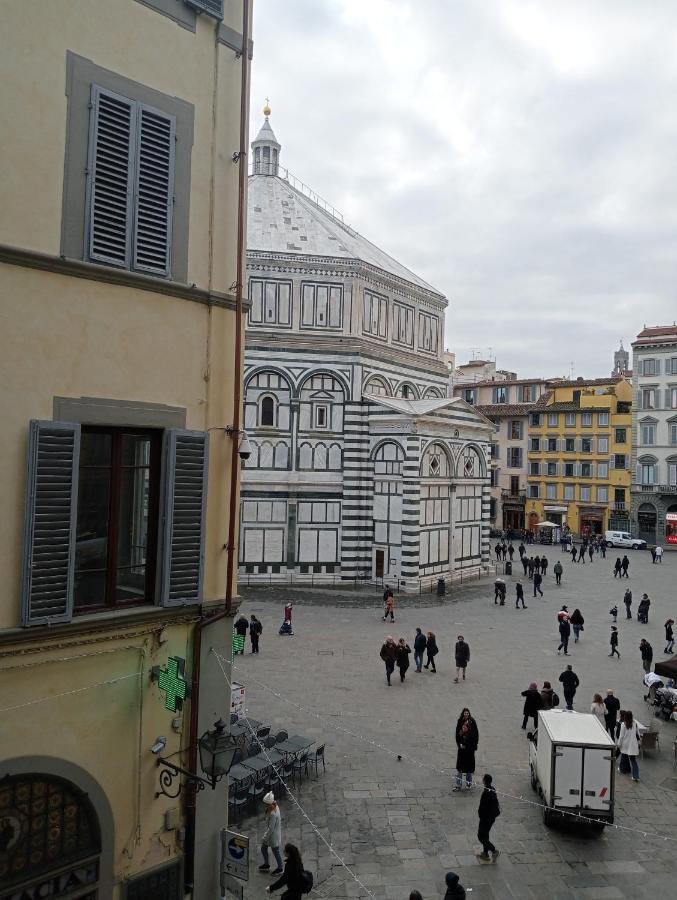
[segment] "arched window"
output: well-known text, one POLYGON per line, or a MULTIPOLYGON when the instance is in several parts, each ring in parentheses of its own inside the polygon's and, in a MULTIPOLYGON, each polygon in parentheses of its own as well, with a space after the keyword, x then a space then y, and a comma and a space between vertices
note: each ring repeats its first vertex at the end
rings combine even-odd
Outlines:
POLYGON ((363 391, 366 394, 374 396, 382 396, 384 397, 391 396, 391 392, 385 380, 377 376, 370 379, 366 384, 363 391))
POLYGON ((260 408, 260 425, 263 426, 274 427, 275 423, 275 402, 272 396, 265 396, 261 399, 260 408))
POLYGON ((417 392, 414 386, 409 383, 403 382, 399 387, 397 391, 397 396, 401 397, 405 399, 417 399, 417 392))
POLYGON ((423 477, 430 478, 449 478, 451 474, 451 470, 447 451, 439 444, 433 443, 428 446, 424 453, 421 466, 421 473, 423 477))

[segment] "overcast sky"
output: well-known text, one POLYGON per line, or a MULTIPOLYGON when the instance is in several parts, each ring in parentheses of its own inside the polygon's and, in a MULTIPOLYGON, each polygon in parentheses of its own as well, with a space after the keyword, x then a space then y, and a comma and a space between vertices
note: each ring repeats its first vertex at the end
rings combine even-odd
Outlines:
POLYGON ((622 337, 627 346, 644 324, 667 324, 677 318, 677 2, 673 0, 254 0, 254 56, 252 76, 252 134, 259 130, 266 95, 272 106, 271 124, 282 147, 281 163, 334 205, 356 229, 447 295, 446 343, 460 361, 491 352, 499 366, 528 377, 570 374, 600 377, 611 372, 612 354, 622 337))

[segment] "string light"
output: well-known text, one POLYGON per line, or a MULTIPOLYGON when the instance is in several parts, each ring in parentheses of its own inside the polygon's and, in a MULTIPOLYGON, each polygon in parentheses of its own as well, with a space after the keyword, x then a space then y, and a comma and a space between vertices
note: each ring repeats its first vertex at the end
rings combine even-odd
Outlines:
POLYGON ((76 694, 98 687, 117 684, 119 682, 142 675, 143 671, 141 671, 120 676, 104 681, 95 683, 79 688, 35 699, 16 705, 0 708, 0 713, 22 709, 37 704, 76 694))

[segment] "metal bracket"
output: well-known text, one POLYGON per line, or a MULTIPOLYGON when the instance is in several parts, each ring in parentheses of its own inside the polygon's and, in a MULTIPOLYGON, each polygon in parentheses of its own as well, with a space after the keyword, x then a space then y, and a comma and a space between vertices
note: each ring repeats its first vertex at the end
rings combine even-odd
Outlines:
POLYGON ((196 793, 204 790, 207 786, 213 787, 211 782, 172 763, 162 757, 158 757, 157 765, 163 767, 160 773, 160 790, 154 794, 157 799, 161 794, 173 799, 179 796, 181 791, 185 783, 180 780, 175 790, 173 786, 175 781, 183 775, 186 779, 186 783, 195 789, 196 793))

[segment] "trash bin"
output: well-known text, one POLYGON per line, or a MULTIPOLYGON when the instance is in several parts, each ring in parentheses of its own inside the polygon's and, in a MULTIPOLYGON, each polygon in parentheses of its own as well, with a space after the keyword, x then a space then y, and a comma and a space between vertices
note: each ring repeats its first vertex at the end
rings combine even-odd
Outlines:
POLYGON ((506 561, 505 566, 505 574, 508 575, 512 575, 512 561, 506 561))
POLYGON ((446 592, 446 587, 444 578, 439 578, 437 582, 437 596, 444 596, 446 592))

